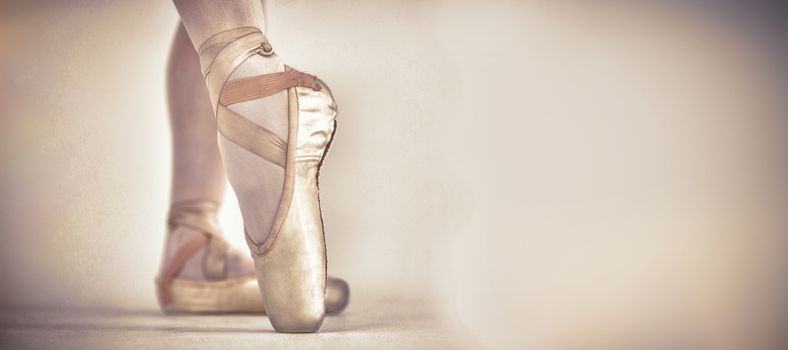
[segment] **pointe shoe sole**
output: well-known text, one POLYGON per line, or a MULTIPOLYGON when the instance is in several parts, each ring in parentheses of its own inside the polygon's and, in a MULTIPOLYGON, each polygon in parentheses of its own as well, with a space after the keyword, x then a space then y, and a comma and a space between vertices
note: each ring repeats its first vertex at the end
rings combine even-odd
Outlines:
MULTIPOLYGON (((201 281, 182 279, 174 279, 171 284, 172 296, 172 302, 163 305, 159 294, 160 307, 165 314, 265 314, 265 306, 261 298, 255 275, 246 277, 219 281, 201 281)), ((325 300, 325 306, 327 314, 337 314, 342 312, 349 303, 349 286, 344 280, 328 276, 325 300)))
POLYGON ((166 304, 160 303, 160 307, 165 313, 172 314, 215 313, 265 313, 264 305, 257 290, 257 283, 254 277, 231 279, 220 281, 200 281, 181 279, 176 279, 171 282, 172 301, 166 304))

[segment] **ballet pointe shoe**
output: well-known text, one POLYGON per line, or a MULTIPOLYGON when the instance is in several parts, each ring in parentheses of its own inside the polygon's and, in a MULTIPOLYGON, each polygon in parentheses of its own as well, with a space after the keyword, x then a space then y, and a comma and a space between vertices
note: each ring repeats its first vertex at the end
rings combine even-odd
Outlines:
MULTIPOLYGON (((193 200, 172 204, 168 226, 172 230, 183 225, 203 233, 185 244, 178 250, 156 279, 156 294, 161 310, 167 314, 202 314, 235 313, 265 314, 266 312, 255 275, 228 277, 226 267, 230 247, 226 241, 220 236, 215 224, 218 205, 211 200, 193 200), (205 280, 198 280, 179 278, 178 273, 188 260, 204 247, 207 247, 201 266, 205 280)), ((325 307, 327 313, 340 313, 347 306, 349 299, 349 291, 348 284, 340 278, 327 277, 325 307)))
POLYGON ((246 237, 255 265, 259 289, 269 318, 276 331, 297 333, 316 332, 322 324, 326 311, 326 254, 323 224, 319 202, 317 177, 335 130, 336 105, 326 85, 314 76, 286 67, 285 71, 228 81, 233 71, 252 55, 270 56, 274 51, 258 28, 242 27, 218 33, 206 40, 198 50, 203 72, 217 119, 217 128, 223 138, 272 163, 284 168, 284 187, 271 232, 262 243, 255 243, 246 231, 246 237), (288 102, 288 140, 283 140, 273 133, 230 109, 233 104, 270 96, 287 90, 288 102))
POLYGON ((171 259, 163 267, 160 274, 156 279, 156 289, 158 302, 163 313, 245 313, 264 312, 264 306, 256 292, 257 286, 253 276, 229 277, 227 273, 227 262, 230 252, 229 244, 220 236, 215 223, 218 204, 209 200, 193 200, 174 203, 170 210, 168 225, 171 231, 179 227, 186 227, 202 233, 196 236, 179 248, 171 259), (198 280, 181 278, 178 275, 186 262, 205 247, 201 264, 203 279, 198 280))

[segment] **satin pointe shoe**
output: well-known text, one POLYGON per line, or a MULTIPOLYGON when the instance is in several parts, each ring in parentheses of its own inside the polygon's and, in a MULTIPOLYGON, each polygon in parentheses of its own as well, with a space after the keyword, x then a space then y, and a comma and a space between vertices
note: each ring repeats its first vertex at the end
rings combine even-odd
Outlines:
POLYGON ((258 244, 251 239, 248 230, 245 234, 255 265, 259 289, 269 318, 276 331, 300 333, 317 331, 322 324, 326 310, 326 252, 323 225, 318 195, 318 173, 335 132, 336 105, 327 86, 316 77, 285 66, 285 71, 227 81, 236 68, 253 55, 271 56, 274 50, 259 29, 251 27, 241 27, 218 33, 206 40, 198 50, 203 72, 217 119, 217 129, 224 138, 246 150, 284 169, 284 183, 282 195, 270 233, 264 241, 258 244), (273 95, 287 90, 288 108, 288 140, 283 140, 273 133, 230 109, 231 105, 273 95))
MULTIPOLYGON (((193 200, 172 204, 168 225, 170 230, 184 226, 203 233, 182 246, 162 269, 156 280, 156 293, 161 310, 168 314, 231 313, 254 313, 265 314, 265 307, 260 295, 255 275, 232 277, 227 276, 227 260, 231 254, 237 254, 219 234, 216 224, 217 203, 209 200, 193 200), (205 279, 198 280, 181 278, 177 274, 187 261, 200 251, 204 247, 206 247, 201 266, 205 279)), ((328 277, 326 287, 326 312, 331 313, 340 313, 346 306, 349 299, 349 288, 346 282, 338 278, 328 277)))

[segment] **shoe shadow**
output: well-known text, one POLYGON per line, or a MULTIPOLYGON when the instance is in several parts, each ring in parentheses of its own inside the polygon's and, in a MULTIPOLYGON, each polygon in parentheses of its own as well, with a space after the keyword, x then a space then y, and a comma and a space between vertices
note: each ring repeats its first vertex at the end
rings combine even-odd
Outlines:
POLYGON ((27 330, 64 331, 96 331, 186 333, 275 333, 266 320, 262 322, 259 316, 247 315, 166 315, 154 310, 104 310, 60 309, 56 310, 38 309, 21 310, 0 310, 0 331, 27 330), (223 326, 216 323, 229 324, 229 326, 223 326))
MULTIPOLYGON (((38 330, 49 331, 104 332, 154 332, 179 334, 194 333, 230 333, 259 334, 276 333, 265 315, 253 314, 184 314, 166 315, 156 310, 105 310, 59 309, 55 310, 41 309, 23 309, 21 310, 0 310, 0 331, 38 330)), ((375 318, 370 318, 351 312, 343 312, 338 314, 328 314, 318 334, 327 334, 345 332, 372 332, 392 329, 392 324, 375 318)))
POLYGON ((59 331, 114 331, 125 332, 129 331, 150 332, 189 333, 276 333, 271 329, 224 327, 194 327, 172 326, 146 326, 124 325, 108 325, 86 324, 62 324, 58 325, 54 324, 26 323, 15 323, 13 324, 4 324, 0 325, 0 329, 5 330, 36 330, 59 331))

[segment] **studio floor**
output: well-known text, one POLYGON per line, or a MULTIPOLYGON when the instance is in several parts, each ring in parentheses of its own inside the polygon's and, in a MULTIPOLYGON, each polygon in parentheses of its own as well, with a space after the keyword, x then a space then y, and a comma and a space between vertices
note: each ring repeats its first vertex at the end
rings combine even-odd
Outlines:
POLYGON ((443 349, 476 348, 461 330, 428 310, 427 302, 396 302, 381 299, 377 300, 354 300, 343 314, 326 318, 319 334, 282 334, 274 333, 267 317, 250 315, 166 316, 155 310, 111 310, 25 309, 3 310, 0 328, 0 347, 4 349, 172 349, 216 348, 329 349, 443 349))

